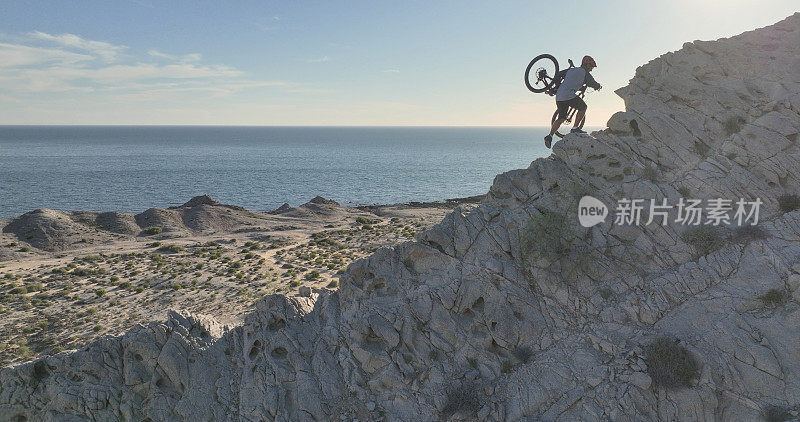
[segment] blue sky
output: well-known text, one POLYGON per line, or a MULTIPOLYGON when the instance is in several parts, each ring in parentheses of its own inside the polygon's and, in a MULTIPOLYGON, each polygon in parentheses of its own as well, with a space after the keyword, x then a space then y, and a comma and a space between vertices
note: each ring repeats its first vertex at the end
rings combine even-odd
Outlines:
POLYGON ((593 74, 605 89, 588 95, 588 125, 601 125, 624 104, 612 91, 626 84, 638 66, 693 39, 716 39, 770 24, 800 10, 797 0, 563 1, 285 1, 37 1, 0 2, 0 124, 204 124, 227 125, 540 125, 548 123, 554 109, 553 98, 527 92, 521 77, 530 58, 547 51, 564 63, 590 53, 599 63, 593 74))

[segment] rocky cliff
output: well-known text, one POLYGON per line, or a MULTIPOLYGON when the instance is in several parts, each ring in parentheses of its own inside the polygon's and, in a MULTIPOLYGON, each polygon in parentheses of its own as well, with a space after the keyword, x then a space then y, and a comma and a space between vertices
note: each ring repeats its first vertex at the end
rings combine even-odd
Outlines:
POLYGON ((0 371, 0 420, 395 420, 757 420, 762 417, 791 419, 800 403, 800 215, 792 195, 800 192, 800 13, 774 25, 715 42, 691 42, 640 67, 628 86, 616 91, 626 102, 626 111, 614 114, 605 130, 586 135, 569 135, 555 145, 553 156, 534 161, 529 168, 500 174, 480 207, 468 213, 457 210, 415 241, 381 251, 350 266, 338 292, 316 291, 301 297, 267 296, 240 326, 226 331, 205 318, 173 311, 167 321, 134 328, 122 336, 104 338, 85 347, 0 371), (747 228, 692 229, 680 224, 599 225, 585 229, 576 222, 577 199, 588 194, 610 205, 622 198, 665 198, 676 204, 681 197, 762 200, 759 225, 747 228))

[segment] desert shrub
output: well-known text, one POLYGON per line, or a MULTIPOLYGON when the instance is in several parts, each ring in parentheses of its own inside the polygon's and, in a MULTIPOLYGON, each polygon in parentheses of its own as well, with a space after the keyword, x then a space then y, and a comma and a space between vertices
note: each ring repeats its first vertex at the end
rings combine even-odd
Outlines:
POLYGON ((145 235, 154 235, 162 233, 163 229, 160 227, 156 226, 152 226, 146 228, 141 231, 145 235))
POLYGON ((338 282, 337 280, 333 280, 329 282, 327 286, 329 288, 334 288, 338 287, 338 282))
POLYGON ((745 122, 743 118, 736 116, 728 118, 723 124, 723 127, 727 136, 729 136, 739 132, 741 129, 741 127, 745 122))
POLYGON ((319 271, 315 270, 313 270, 306 273, 305 278, 307 280, 315 280, 319 279, 320 275, 319 271))
POLYGON ((746 226, 741 226, 735 229, 732 235, 731 240, 738 243, 747 243, 751 241, 763 239, 769 237, 769 233, 762 227, 757 225, 744 225, 746 226))
POLYGON ((179 245, 172 244, 170 245, 165 245, 158 248, 159 251, 167 253, 175 253, 180 252, 185 250, 185 248, 184 247, 179 245))
POLYGON ((531 254, 536 253, 551 260, 555 260, 567 255, 571 250, 572 227, 566 216, 563 213, 546 209, 542 209, 540 214, 534 215, 529 222, 521 238, 520 242, 521 254, 523 258, 529 258, 531 254))
POLYGON ((479 386, 473 383, 467 383, 450 390, 447 394, 447 399, 441 414, 448 416, 459 414, 465 416, 474 416, 480 410, 482 406, 479 393, 479 386))
POLYGON ((692 381, 698 377, 700 372, 700 363, 692 353, 678 344, 678 340, 667 336, 663 336, 656 339, 644 347, 645 358, 648 373, 656 385, 671 389, 691 386, 692 381))
POLYGON ((30 248, 25 246, 23 247, 22 247, 17 251, 22 252, 29 252, 30 250, 30 248))
POLYGON ((775 307, 780 305, 787 301, 788 295, 782 290, 773 288, 769 290, 765 293, 757 297, 765 306, 775 307))
POLYGON ((701 157, 707 157, 710 151, 710 147, 704 143, 700 142, 695 142, 692 149, 693 152, 701 157))
POLYGON ((105 289, 97 289, 94 291, 97 296, 100 297, 104 296, 107 292, 105 289))
POLYGON ((104 327, 101 325, 96 325, 93 327, 93 331, 95 332, 99 332, 102 331, 104 327))
POLYGON ((794 211, 800 209, 800 196, 793 194, 786 194, 779 197, 778 200, 780 210, 784 213, 794 211))
POLYGON ((656 169, 654 167, 648 166, 646 167, 645 167, 642 173, 642 177, 654 183, 656 182, 658 178, 658 174, 656 169))
POLYGON ((513 367, 510 361, 506 360, 501 363, 501 373, 506 374, 510 373, 511 372, 513 367))
POLYGON ((693 227, 688 229, 681 234, 681 239, 686 243, 692 246, 697 254, 700 256, 706 255, 715 251, 721 248, 723 244, 723 240, 719 229, 715 226, 701 226, 697 227, 693 227))
POLYGON ((380 219, 371 219, 361 216, 360 216, 356 218, 356 222, 359 224, 365 224, 367 225, 380 223, 380 219))
POLYGON ((785 407, 781 406, 772 405, 768 405, 763 408, 761 413, 765 421, 770 422, 783 422, 793 419, 789 409, 785 407))
POLYGON ((523 363, 528 363, 532 357, 534 353, 533 353, 532 349, 526 346, 521 346, 513 349, 512 354, 523 363))
POLYGON ((290 282, 289 286, 293 288, 296 287, 297 287, 301 284, 300 283, 299 281, 293 281, 291 282, 290 282))
POLYGON ((28 293, 27 289, 23 286, 16 286, 9 291, 10 294, 18 295, 22 295, 28 293))
POLYGON ((41 291, 43 290, 44 286, 41 282, 27 282, 29 283, 24 283, 25 288, 28 292, 41 291))

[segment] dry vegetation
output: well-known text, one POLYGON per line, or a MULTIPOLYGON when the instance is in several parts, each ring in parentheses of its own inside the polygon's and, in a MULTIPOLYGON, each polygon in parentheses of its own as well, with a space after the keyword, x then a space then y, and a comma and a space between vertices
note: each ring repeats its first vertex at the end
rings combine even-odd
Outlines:
MULTIPOLYGON (((440 206, 427 209, 413 209, 381 216, 354 210, 337 219, 301 219, 262 230, 235 231, 214 236, 140 236, 136 239, 50 254, 28 248, 29 257, 0 262, 0 366, 79 347, 100 336, 119 333, 136 324, 162 319, 168 308, 181 309, 213 316, 224 323, 233 324, 264 295, 275 293, 296 294, 301 285, 315 288, 336 288, 341 274, 350 263, 382 247, 412 239, 418 232, 438 222, 449 210, 440 206)), ((24 246, 5 235, 1 247, 17 250, 24 246)))

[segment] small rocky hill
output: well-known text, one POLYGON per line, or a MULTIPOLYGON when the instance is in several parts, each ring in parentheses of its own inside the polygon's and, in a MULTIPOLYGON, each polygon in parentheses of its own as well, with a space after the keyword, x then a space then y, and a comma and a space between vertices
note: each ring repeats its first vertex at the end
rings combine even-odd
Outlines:
POLYGON ((800 216, 796 196, 800 191, 800 13, 774 25, 718 41, 689 43, 638 68, 629 85, 617 91, 627 108, 610 119, 607 129, 587 135, 569 135, 555 145, 553 156, 537 160, 528 168, 499 174, 482 204, 469 213, 458 209, 415 241, 384 249, 349 266, 338 291, 318 290, 299 297, 265 296, 240 326, 225 331, 210 319, 173 311, 167 321, 140 326, 120 336, 103 338, 83 348, 0 370, 0 420, 437 420, 697 420, 718 421, 787 420, 797 416, 800 391, 800 216), (665 198, 673 205, 682 198, 763 200, 757 228, 692 229, 680 224, 598 225, 586 229, 577 224, 576 201, 586 194, 611 204, 622 198, 665 198))
POLYGON ((139 214, 116 212, 62 211, 42 209, 32 211, 10 220, 2 228, 2 232, 15 236, 17 240, 40 250, 50 252, 76 249, 91 243, 106 243, 126 238, 147 235, 159 234, 163 237, 178 237, 192 234, 223 233, 244 227, 260 225, 263 216, 240 207, 222 204, 209 196, 203 195, 191 199, 185 204, 167 209, 151 208, 139 214))

